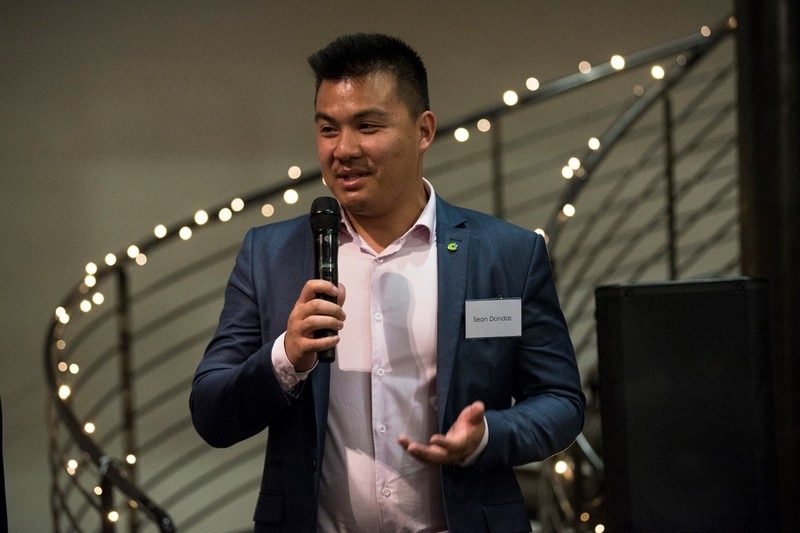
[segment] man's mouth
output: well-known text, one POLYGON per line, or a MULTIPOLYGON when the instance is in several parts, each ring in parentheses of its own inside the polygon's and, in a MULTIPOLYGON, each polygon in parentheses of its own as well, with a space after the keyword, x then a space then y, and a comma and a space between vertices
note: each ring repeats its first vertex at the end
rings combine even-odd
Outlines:
POLYGON ((368 174, 357 172, 349 172, 343 173, 338 174, 339 179, 344 180, 342 181, 349 182, 356 181, 359 179, 363 178, 368 174))

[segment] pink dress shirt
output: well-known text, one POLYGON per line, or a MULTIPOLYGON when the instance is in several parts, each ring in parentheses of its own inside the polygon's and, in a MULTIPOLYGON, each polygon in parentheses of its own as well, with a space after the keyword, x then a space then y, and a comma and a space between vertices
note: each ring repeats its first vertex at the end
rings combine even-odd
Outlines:
MULTIPOLYGON (((435 241, 435 197, 432 186, 426 181, 430 197, 417 222, 402 236, 381 252, 376 254, 358 235, 345 216, 339 236, 339 281, 348 290, 344 308, 347 317, 337 347, 336 361, 332 365, 325 457, 322 465, 318 523, 320 532, 440 532, 446 530, 439 467, 422 463, 408 454, 397 441, 399 435, 405 433, 413 440, 424 443, 437 431, 436 364, 437 303, 437 261, 435 241)), ((273 363, 285 389, 289 390, 311 372, 297 374, 284 354, 282 338, 277 340, 272 355, 273 363)), ((478 455, 488 440, 488 430, 481 446, 470 460, 478 455)))

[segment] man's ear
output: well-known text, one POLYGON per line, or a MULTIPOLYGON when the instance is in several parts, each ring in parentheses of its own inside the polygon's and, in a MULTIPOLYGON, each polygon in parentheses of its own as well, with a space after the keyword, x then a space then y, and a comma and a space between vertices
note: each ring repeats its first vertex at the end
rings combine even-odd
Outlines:
POLYGON ((418 127, 420 135, 420 149, 423 153, 429 148, 432 143, 435 136, 436 126, 436 116, 430 111, 425 111, 420 116, 418 120, 418 127))

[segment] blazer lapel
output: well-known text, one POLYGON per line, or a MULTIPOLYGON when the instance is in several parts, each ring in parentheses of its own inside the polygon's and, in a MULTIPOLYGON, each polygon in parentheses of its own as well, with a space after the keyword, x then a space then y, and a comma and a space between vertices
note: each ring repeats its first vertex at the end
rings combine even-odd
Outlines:
POLYGON ((437 211, 436 234, 438 282, 437 349, 437 394, 438 420, 440 431, 444 431, 444 418, 453 368, 459 344, 464 336, 464 306, 466 291, 467 270, 469 254, 469 231, 465 226, 466 220, 456 208, 437 198, 437 211))

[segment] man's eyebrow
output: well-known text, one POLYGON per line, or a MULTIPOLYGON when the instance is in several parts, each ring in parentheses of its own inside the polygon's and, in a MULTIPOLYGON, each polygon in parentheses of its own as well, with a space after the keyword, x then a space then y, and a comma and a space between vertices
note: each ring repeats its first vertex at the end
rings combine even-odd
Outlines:
MULTIPOLYGON (((373 116, 382 117, 386 117, 389 113, 380 108, 368 108, 357 113, 351 118, 357 120, 358 120, 373 116)), ((323 121, 336 123, 337 121, 332 117, 322 112, 315 112, 315 121, 323 121)))

